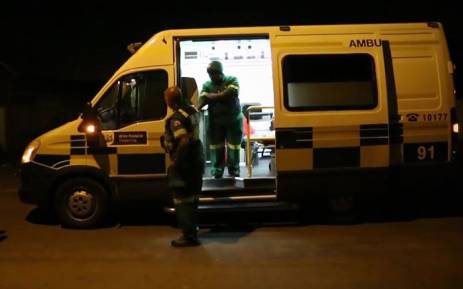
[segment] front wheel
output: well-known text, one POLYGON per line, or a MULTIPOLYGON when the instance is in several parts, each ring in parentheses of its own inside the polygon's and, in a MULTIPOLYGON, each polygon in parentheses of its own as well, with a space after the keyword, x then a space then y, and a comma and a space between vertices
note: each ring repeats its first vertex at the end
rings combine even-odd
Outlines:
POLYGON ((66 181, 58 187, 55 195, 54 204, 54 208, 59 220, 63 227, 76 228, 89 228, 94 227, 100 224, 104 218, 108 207, 108 193, 101 184, 91 179, 85 178, 74 178, 66 181))

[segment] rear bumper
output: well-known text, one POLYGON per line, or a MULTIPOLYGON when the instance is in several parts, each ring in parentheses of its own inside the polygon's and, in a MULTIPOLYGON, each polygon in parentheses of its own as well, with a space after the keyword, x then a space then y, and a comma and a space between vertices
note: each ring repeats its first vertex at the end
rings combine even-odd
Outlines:
POLYGON ((30 204, 35 204, 40 206, 44 206, 48 205, 49 201, 49 196, 53 183, 56 178, 56 171, 52 169, 30 162, 31 163, 22 164, 20 168, 20 177, 21 183, 18 192, 19 197, 22 202, 30 204))

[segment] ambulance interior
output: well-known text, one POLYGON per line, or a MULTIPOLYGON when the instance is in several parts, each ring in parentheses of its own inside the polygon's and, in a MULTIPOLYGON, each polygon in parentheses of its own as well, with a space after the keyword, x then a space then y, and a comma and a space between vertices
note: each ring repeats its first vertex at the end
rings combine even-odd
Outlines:
MULTIPOLYGON (((274 108, 274 97, 270 41, 266 38, 222 39, 208 39, 183 40, 179 41, 180 76, 182 80, 189 79, 194 79, 197 86, 197 91, 192 99, 199 96, 203 83, 210 79, 206 70, 209 63, 214 60, 220 61, 223 65, 224 74, 237 77, 240 86, 239 97, 242 110, 244 115, 243 132, 240 154, 240 178, 247 179, 265 178, 272 179, 275 174, 274 154, 275 150, 275 133, 273 128, 274 108)), ((205 145, 206 161, 205 179, 211 179, 210 170, 210 164, 209 144, 207 133, 208 112, 205 106, 202 111, 202 120, 200 126, 201 139, 205 145)), ((228 172, 225 164, 223 179, 228 179, 228 172)))

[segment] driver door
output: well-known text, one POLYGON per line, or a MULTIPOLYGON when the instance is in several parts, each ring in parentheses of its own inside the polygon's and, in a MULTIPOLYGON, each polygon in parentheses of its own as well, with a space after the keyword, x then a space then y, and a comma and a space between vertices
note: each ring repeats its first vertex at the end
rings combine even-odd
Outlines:
POLYGON ((163 92, 168 86, 168 77, 170 69, 163 68, 128 74, 119 78, 97 104, 96 107, 102 128, 103 145, 93 150, 93 157, 98 166, 117 184, 119 199, 137 199, 142 200, 163 198, 167 196, 166 175, 166 169, 169 161, 160 143, 160 139, 164 132, 164 125, 167 114, 167 107, 164 101, 163 92))

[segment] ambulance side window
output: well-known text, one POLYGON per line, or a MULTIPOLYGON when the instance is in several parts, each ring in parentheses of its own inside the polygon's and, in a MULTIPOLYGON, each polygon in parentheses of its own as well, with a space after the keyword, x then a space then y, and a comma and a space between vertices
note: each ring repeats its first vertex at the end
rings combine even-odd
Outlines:
POLYGON ((292 55, 286 56, 283 60, 284 100, 286 108, 291 111, 341 110, 348 110, 371 109, 377 106, 377 89, 375 67, 373 57, 367 54, 334 54, 332 55, 292 55))
POLYGON ((152 71, 130 74, 123 77, 112 86, 102 98, 96 107, 103 129, 108 130, 114 130, 131 124, 137 122, 163 119, 168 111, 163 96, 163 92, 167 87, 167 73, 161 69, 156 71, 152 71))

